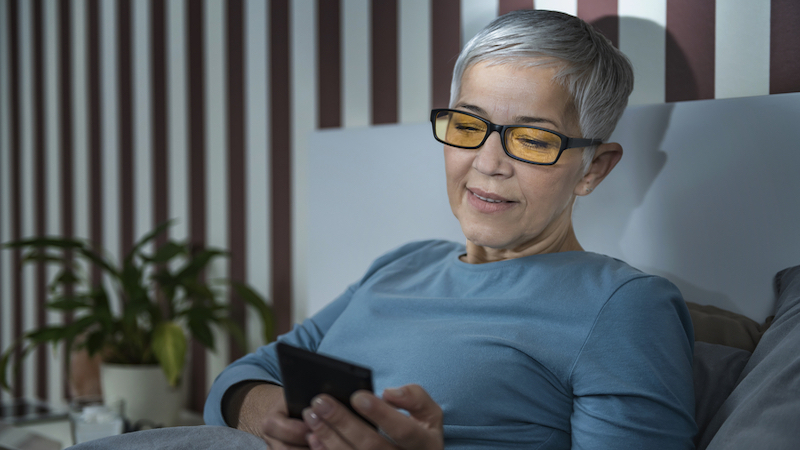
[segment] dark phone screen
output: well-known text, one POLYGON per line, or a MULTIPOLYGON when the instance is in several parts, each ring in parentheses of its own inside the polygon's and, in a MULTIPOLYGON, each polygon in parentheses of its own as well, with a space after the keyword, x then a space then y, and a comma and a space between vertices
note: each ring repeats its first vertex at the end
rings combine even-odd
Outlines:
POLYGON ((358 416, 350 404, 349 398, 356 390, 364 390, 373 391, 372 374, 371 369, 345 361, 316 353, 283 343, 277 343, 277 350, 286 401, 290 417, 301 419, 302 410, 309 406, 314 397, 322 393, 330 395, 347 407, 358 416))

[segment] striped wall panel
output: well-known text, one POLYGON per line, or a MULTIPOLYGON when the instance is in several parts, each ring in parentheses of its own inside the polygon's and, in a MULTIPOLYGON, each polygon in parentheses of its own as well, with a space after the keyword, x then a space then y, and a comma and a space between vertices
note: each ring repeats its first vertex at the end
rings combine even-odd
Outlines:
MULTIPOLYGON (((638 76, 631 104, 764 95, 800 91, 800 30, 800 6, 793 0, 738 0, 698 2, 683 0, 257 0, 0 0, 0 241, 45 234, 86 237, 107 248, 115 256, 125 253, 140 234, 169 218, 179 219, 169 236, 231 249, 231 257, 207 274, 247 281, 272 300, 281 332, 305 316, 305 263, 308 191, 306 185, 306 133, 319 129, 426 121, 429 108, 448 104, 450 74, 461 45, 497 14, 521 8, 554 9, 578 15, 594 24, 631 58, 638 76)), ((46 282, 54 273, 44 267, 20 268, 18 251, 0 251, 0 347, 4 348, 27 328, 73 318, 45 312, 46 282)), ((63 355, 45 348, 29 359, 13 393, 0 393, 0 400, 15 396, 37 397, 60 403, 68 396, 63 355)), ((194 344, 191 353, 190 407, 199 410, 216 372, 241 353, 222 335, 223 345, 213 354, 194 344)), ((259 345, 258 330, 239 299, 232 298, 236 320, 246 325, 250 343, 259 345)))

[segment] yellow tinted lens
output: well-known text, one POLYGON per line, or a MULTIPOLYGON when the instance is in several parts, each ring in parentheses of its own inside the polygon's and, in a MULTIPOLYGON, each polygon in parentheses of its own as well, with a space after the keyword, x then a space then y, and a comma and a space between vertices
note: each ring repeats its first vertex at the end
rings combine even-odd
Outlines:
POLYGON ((486 135, 487 125, 483 122, 471 116, 454 112, 443 112, 436 118, 436 137, 450 145, 462 147, 474 147, 478 146, 486 135))
POLYGON ((521 128, 511 128, 507 130, 505 141, 508 151, 515 156, 528 161, 539 163, 550 163, 554 162, 558 155, 561 145, 561 139, 559 136, 547 131, 530 128, 521 128))

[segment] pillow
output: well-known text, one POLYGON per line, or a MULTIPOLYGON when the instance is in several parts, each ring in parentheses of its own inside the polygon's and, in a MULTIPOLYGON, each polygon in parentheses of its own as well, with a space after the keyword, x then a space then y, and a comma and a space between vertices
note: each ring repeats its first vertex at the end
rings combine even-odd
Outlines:
POLYGON ((775 318, 771 326, 764 334, 740 375, 738 384, 713 418, 698 442, 698 449, 721 450, 749 450, 754 448, 783 449, 796 449, 800 440, 800 427, 797 422, 800 415, 800 332, 800 265, 780 272, 775 277, 773 285, 777 297, 775 318))
POLYGON ((764 333, 771 323, 772 318, 768 318, 763 325, 745 316, 710 305, 702 305, 686 301, 692 319, 695 335, 695 341, 711 343, 742 349, 752 353, 764 333))
POLYGON ((698 428, 697 441, 703 435, 713 417, 734 389, 741 373, 751 356, 750 352, 740 349, 717 344, 702 342, 695 342, 693 368, 693 372, 695 395, 695 417, 698 428))

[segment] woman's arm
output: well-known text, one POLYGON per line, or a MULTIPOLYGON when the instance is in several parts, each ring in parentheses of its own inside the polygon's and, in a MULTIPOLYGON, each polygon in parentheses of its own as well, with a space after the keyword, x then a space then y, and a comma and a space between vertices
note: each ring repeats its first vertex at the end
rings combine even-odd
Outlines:
MULTIPOLYGON (((282 385, 274 342, 259 348, 255 353, 248 354, 226 367, 215 380, 207 398, 204 409, 204 420, 207 425, 230 426, 236 427, 236 424, 226 420, 227 416, 223 415, 222 404, 224 400, 234 398, 233 392, 228 392, 235 388, 241 387, 243 382, 256 382, 280 386, 282 385)), ((339 297, 322 310, 293 329, 292 331, 279 337, 279 340, 295 346, 315 351, 327 331, 349 303, 356 285, 353 285, 339 297)), ((242 399, 242 394, 238 393, 235 398, 242 399)))
POLYGON ((282 388, 276 385, 260 382, 244 382, 232 387, 223 399, 223 412, 227 423, 231 426, 259 437, 269 444, 269 449, 276 449, 307 448, 306 435, 311 432, 303 421, 289 418, 285 402, 282 388))
POLYGON ((606 303, 588 336, 572 370, 571 381, 574 396, 572 420, 572 449, 590 449, 594 450, 628 448, 693 449, 692 439, 695 433, 692 361, 694 339, 690 316, 678 288, 660 277, 643 277, 631 281, 620 287, 606 303))

